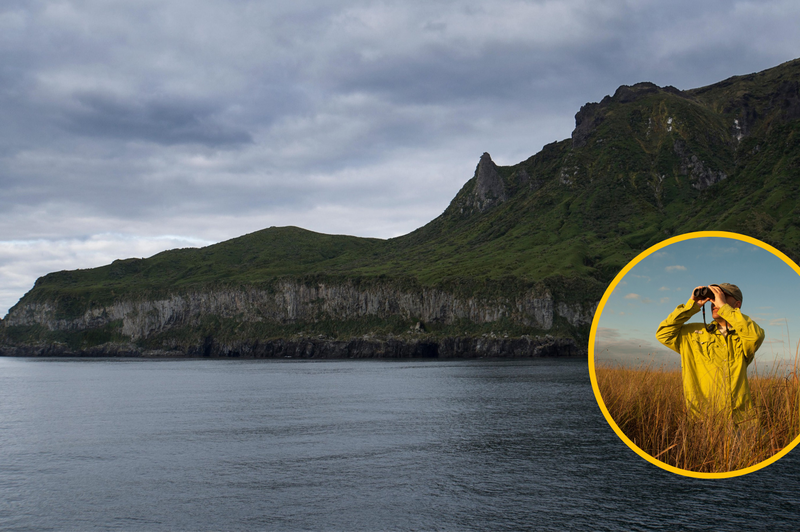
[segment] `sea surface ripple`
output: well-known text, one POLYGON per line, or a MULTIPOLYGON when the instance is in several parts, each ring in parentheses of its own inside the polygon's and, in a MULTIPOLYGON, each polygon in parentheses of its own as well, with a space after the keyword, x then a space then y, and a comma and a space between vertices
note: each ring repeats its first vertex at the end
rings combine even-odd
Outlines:
POLYGON ((732 479, 702 480, 673 475, 644 461, 624 445, 608 426, 594 401, 585 360, 544 359, 520 361, 326 361, 265 360, 0 359, 0 530, 566 530, 734 530, 751 529, 796 530, 800 513, 800 465, 796 451, 760 471, 732 479))

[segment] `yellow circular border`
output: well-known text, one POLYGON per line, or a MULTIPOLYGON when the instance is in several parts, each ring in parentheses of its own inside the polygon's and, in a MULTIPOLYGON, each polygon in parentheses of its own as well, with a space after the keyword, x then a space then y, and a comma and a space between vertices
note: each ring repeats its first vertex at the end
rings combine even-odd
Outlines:
POLYGON ((684 476, 698 478, 729 478, 747 474, 760 469, 775 462, 793 449, 800 441, 800 434, 786 447, 768 459, 755 465, 743 469, 720 473, 705 473, 686 470, 675 467, 658 460, 645 452, 636 445, 624 434, 610 415, 600 394, 595 373, 595 342, 599 321, 606 302, 617 285, 634 266, 653 253, 674 243, 697 238, 713 237, 734 239, 752 244, 768 251, 784 262, 800 276, 800 267, 784 254, 775 248, 757 239, 736 233, 720 231, 699 231, 676 236, 661 242, 649 248, 637 256, 624 267, 614 279, 606 290, 595 312, 591 328, 589 342, 589 368, 592 387, 599 406, 606 420, 621 440, 640 456, 651 463, 665 470, 684 476))

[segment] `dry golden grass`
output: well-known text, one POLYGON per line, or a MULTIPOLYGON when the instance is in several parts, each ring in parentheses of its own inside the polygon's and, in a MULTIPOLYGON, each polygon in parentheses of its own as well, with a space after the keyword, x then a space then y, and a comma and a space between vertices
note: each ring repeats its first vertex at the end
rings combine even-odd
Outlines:
POLYGON ((595 368, 598 387, 604 402, 611 416, 625 435, 641 449, 664 463, 689 471, 715 473, 734 471, 755 465, 769 458, 789 444, 800 432, 800 380, 796 370, 785 374, 776 370, 765 376, 751 376, 749 380, 757 418, 734 428, 729 415, 709 415, 703 419, 692 419, 686 413, 680 371, 652 367, 634 368, 599 366, 595 368))

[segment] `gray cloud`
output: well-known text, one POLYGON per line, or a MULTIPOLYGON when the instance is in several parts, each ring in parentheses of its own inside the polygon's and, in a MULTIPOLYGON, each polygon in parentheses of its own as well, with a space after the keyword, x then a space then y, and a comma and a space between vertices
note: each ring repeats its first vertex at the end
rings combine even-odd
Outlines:
POLYGON ((141 140, 167 145, 193 143, 214 147, 221 147, 252 142, 252 137, 246 130, 220 123, 214 116, 216 110, 204 107, 191 102, 179 101, 132 101, 95 93, 76 94, 75 99, 81 104, 79 110, 69 110, 65 117, 67 131, 88 136, 126 140, 141 140))
POLYGON ((632 337, 621 334, 618 329, 599 327, 596 333, 594 355, 595 364, 621 365, 633 367, 644 366, 675 368, 680 366, 680 356, 652 339, 632 337))
POLYGON ((410 231, 439 215, 473 171, 481 153, 488 150, 498 164, 514 164, 537 152, 544 144, 569 137, 579 106, 614 92, 618 85, 645 81, 690 88, 770 67, 793 58, 800 44, 796 28, 800 7, 793 2, 662 2, 520 1, 375 2, 367 1, 263 2, 210 0, 112 3, 96 0, 22 2, 8 0, 0 6, 0 226, 0 284, 18 287, 0 294, 0 315, 21 296, 37 275, 56 268, 96 265, 98 258, 79 242, 104 241, 109 259, 130 250, 171 246, 168 234, 189 241, 217 241, 272 225, 297 225, 318 231, 389 237, 410 231), (70 250, 61 261, 9 250, 28 240, 70 250))

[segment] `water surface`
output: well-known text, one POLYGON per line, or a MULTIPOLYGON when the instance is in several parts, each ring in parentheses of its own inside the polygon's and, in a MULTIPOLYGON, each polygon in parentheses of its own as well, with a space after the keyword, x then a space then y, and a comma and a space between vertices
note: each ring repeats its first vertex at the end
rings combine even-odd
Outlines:
POLYGON ((756 473, 732 479, 701 480, 672 475, 642 460, 623 444, 609 428, 595 402, 585 360, 473 361, 302 361, 14 359, 0 358, 0 530, 239 530, 504 530, 742 528, 795 529, 800 510, 800 467, 795 452, 756 473))

